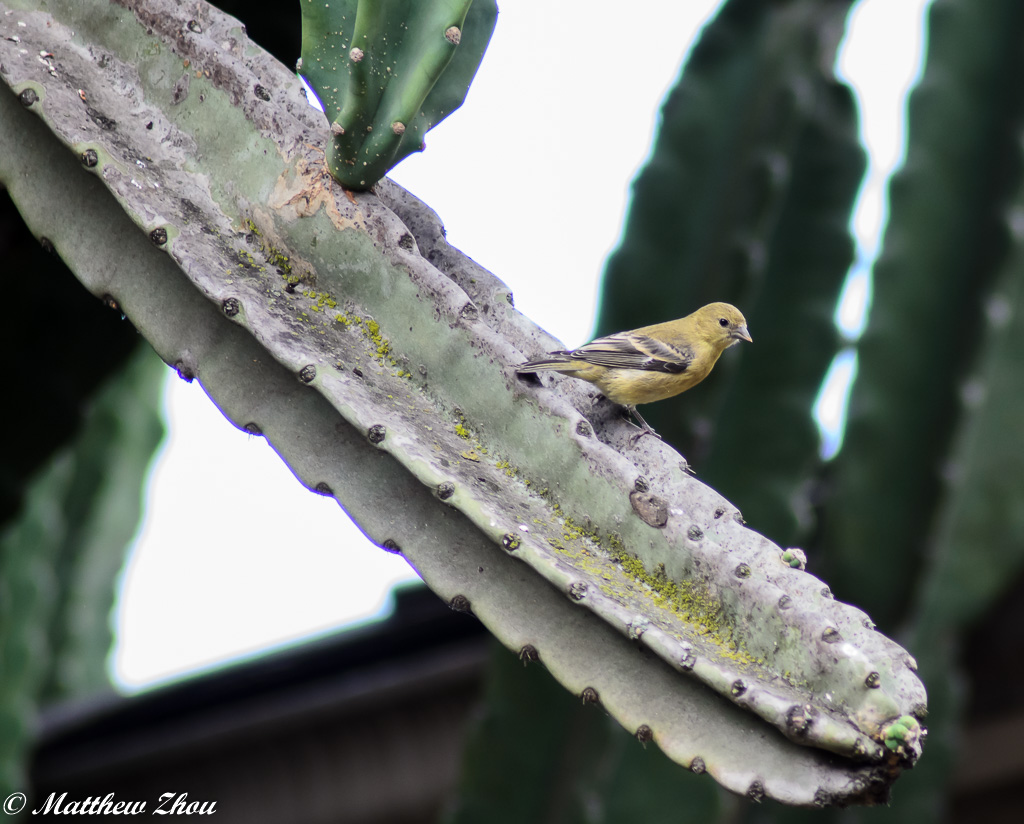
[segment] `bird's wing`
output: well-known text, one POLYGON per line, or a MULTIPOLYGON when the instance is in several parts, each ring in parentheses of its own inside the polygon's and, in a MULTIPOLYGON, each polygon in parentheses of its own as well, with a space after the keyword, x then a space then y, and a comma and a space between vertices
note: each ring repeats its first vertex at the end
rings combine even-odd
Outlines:
POLYGON ((664 372, 677 374, 685 371, 694 360, 694 353, 689 347, 679 348, 653 338, 634 333, 620 333, 601 338, 578 348, 571 353, 571 357, 604 367, 633 369, 664 372))
POLYGON ((570 362, 571 356, 571 352, 564 350, 558 350, 547 353, 549 357, 520 364, 515 368, 518 373, 527 373, 538 370, 547 369, 556 369, 560 366, 564 366, 570 362))

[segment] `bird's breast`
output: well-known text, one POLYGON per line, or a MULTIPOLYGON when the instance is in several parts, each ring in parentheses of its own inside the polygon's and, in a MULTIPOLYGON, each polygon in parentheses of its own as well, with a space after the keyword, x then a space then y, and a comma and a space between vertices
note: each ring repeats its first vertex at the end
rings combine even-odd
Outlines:
POLYGON ((626 405, 634 405, 650 403, 672 397, 688 389, 703 379, 708 371, 690 370, 676 374, 660 372, 612 368, 593 381, 607 398, 615 402, 626 405))

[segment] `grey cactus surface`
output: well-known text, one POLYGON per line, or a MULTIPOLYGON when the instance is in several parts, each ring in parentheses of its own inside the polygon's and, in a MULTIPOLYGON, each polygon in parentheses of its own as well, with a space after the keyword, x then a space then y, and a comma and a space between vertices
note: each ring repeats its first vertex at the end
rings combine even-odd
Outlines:
POLYGON ((201 384, 230 421, 267 439, 309 489, 335 497, 377 544, 404 555, 432 588, 455 608, 471 611, 510 649, 541 662, 570 693, 592 695, 628 731, 657 744, 672 759, 740 794, 815 806, 878 801, 901 770, 916 761, 920 746, 887 747, 899 719, 925 717, 926 695, 908 653, 876 630, 862 611, 836 600, 821 580, 791 565, 777 545, 744 526, 737 507, 691 476, 681 455, 650 438, 633 447, 630 427, 569 382, 530 383, 515 378, 513 365, 559 344, 514 310, 507 287, 446 243, 439 219, 413 196, 384 180, 369 194, 342 193, 325 170, 324 144, 331 137, 291 72, 247 40, 239 22, 204 4, 69 2, 2 2, 0 58, 6 90, 0 97, 0 177, 35 234, 52 245, 92 293, 118 305, 169 365, 201 384))
POLYGON ((348 189, 367 190, 403 158, 424 148, 424 134, 462 104, 491 36, 498 15, 495 0, 337 0, 331 3, 302 0, 303 38, 299 72, 311 83, 330 121, 333 137, 325 152, 331 174, 348 189))

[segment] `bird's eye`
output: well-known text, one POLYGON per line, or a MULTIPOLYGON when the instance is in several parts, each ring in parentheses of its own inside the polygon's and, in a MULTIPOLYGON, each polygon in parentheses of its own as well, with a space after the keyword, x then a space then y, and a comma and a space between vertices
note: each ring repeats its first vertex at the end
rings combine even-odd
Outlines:
POLYGON ((725 318, 720 318, 719 321, 720 326, 725 327, 729 326, 728 320, 725 318))

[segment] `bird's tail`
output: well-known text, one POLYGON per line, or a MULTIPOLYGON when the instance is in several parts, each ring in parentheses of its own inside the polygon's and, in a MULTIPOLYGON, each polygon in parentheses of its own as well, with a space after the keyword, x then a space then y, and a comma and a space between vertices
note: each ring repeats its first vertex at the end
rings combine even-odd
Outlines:
POLYGON ((553 352, 549 353, 552 357, 531 361, 521 364, 516 367, 517 374, 530 373, 546 370, 557 370, 564 369, 571 364, 568 351, 562 352, 553 352))

